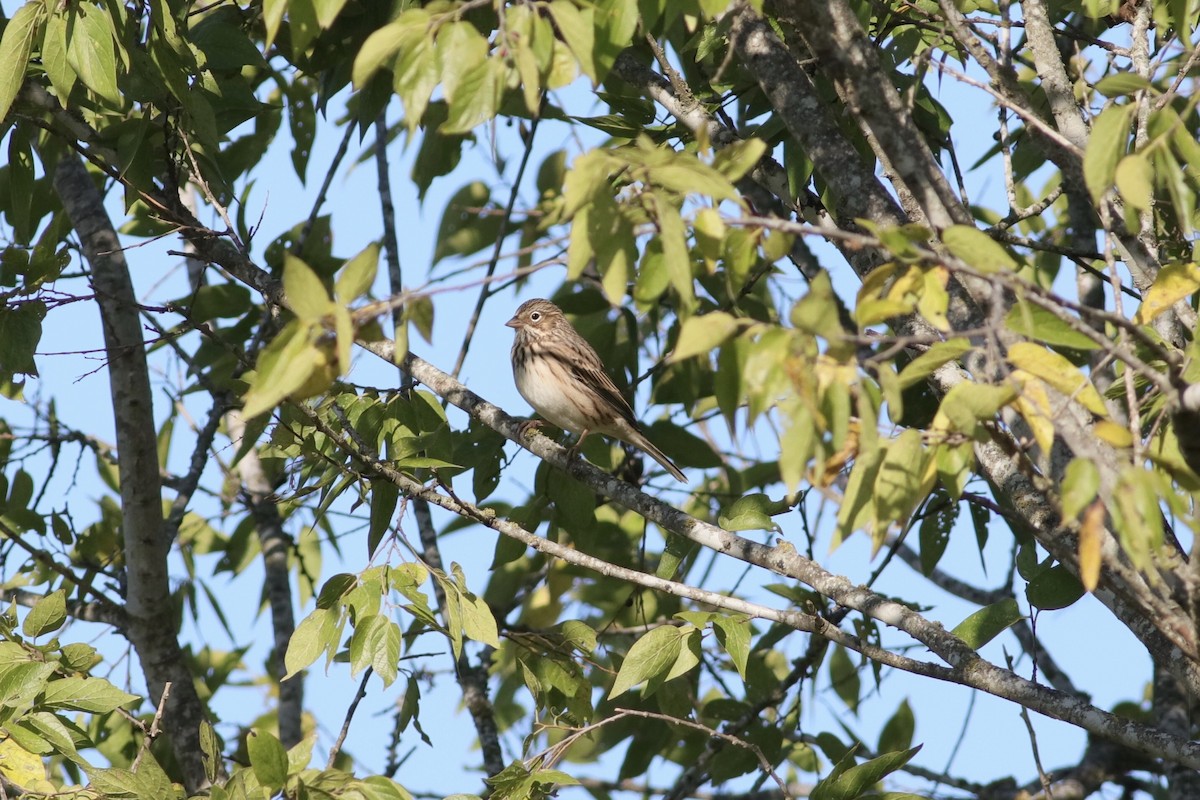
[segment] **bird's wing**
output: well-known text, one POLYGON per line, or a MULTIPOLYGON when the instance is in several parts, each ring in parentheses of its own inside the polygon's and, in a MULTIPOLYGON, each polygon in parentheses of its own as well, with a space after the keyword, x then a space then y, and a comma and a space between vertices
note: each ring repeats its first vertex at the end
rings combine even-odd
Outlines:
POLYGON ((586 350, 581 349, 570 357, 570 366, 576 377, 620 413, 636 430, 638 426, 631 406, 604 369, 599 357, 590 347, 586 350))

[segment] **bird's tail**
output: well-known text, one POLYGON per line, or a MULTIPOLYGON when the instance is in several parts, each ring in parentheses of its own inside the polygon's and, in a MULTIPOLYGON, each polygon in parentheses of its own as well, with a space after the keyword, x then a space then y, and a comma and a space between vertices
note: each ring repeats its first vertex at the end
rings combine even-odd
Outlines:
POLYGON ((634 431, 634 435, 629 437, 630 443, 647 453, 676 479, 681 482, 687 483, 687 479, 680 469, 640 431, 634 431))

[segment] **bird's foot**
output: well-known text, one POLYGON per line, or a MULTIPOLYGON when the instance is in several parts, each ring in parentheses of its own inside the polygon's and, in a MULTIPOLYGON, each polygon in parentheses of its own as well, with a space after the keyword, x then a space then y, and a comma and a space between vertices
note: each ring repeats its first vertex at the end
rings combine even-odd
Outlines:
POLYGON ((521 438, 526 438, 531 431, 539 431, 545 424, 542 420, 530 419, 519 423, 518 428, 518 433, 521 438))

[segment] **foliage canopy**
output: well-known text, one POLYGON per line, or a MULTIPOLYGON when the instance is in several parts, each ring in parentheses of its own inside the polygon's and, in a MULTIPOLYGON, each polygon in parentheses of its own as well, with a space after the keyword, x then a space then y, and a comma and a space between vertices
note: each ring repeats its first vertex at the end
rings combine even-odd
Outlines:
POLYGON ((10 7, 0 38, 1 389, 10 400, 0 421, 0 596, 0 776, 9 795, 409 798, 434 778, 400 755, 434 717, 465 707, 479 745, 444 790, 522 799, 563 792, 694 797, 704 784, 825 800, 874 797, 915 782, 927 795, 1087 797, 1109 783, 1167 798, 1200 797, 1200 746, 1190 710, 1200 701, 1200 577, 1194 492, 1200 485, 1200 389, 1196 388, 1198 126, 1196 0, 958 0, 437 0, 429 3, 362 0, 32 0, 10 7), (693 480, 688 494, 670 494, 638 454, 593 437, 578 460, 457 380, 488 319, 537 290, 557 301, 647 413, 648 433, 693 480), (894 675, 965 687, 1088 732, 1073 764, 998 782, 921 760, 917 727, 938 705, 887 691, 894 675), (1058 642, 1033 623, 1084 598, 1153 665, 1116 705, 1091 701, 1104 676, 1060 667, 1058 642), (311 670, 337 663, 396 696, 386 765, 352 759, 355 700, 323 760, 317 731, 341 726, 303 692, 311 670), (38 346, 52 326, 77 326, 81 304, 96 308, 102 325, 79 349, 103 349, 115 439, 95 417, 59 415, 57 361, 38 346), (287 157, 309 205, 264 242, 254 192, 287 157), (247 617, 217 588, 235 579, 261 593, 274 647, 261 673, 246 664, 247 617), (395 215, 392 195, 447 199, 426 264, 411 258, 419 231, 395 215), (351 253, 336 247, 330 205, 376 203, 384 225, 351 253), (378 167, 375 197, 338 195, 347 152, 366 140, 362 160, 378 167), (216 709, 247 680, 268 687, 271 712, 218 720, 216 709), (870 541, 860 585, 829 568, 828 548, 870 541), (493 549, 489 571, 442 558, 451 533, 493 549), (127 640, 133 678, 119 679, 120 648, 93 647, 86 623, 127 640), (853 717, 869 704, 887 705, 888 720, 868 736, 853 717), (979 573, 942 557, 953 546, 979 552, 979 573), (903 596, 886 595, 875 583, 906 569, 903 596), (349 375, 354 359, 380 370, 376 387, 349 375), (393 159, 415 152, 405 182, 393 186, 393 159), (837 698, 842 719, 816 713, 818 693, 837 698), (343 142, 330 158, 315 158, 318 135, 343 142), (956 616, 941 611, 948 594, 978 610, 956 616), (222 652, 205 638, 221 629, 240 647, 222 652), (152 259, 132 245, 171 247, 152 259))

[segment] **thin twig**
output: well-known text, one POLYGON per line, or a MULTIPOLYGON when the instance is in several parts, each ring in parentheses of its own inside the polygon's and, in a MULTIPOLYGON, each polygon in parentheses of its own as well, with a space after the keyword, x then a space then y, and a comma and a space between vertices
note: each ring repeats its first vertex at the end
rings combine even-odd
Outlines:
POLYGON ((489 279, 493 276, 499 261, 503 242, 508 233, 508 229, 525 171, 532 153, 534 139, 541 117, 535 116, 532 121, 529 132, 525 137, 525 148, 511 188, 506 210, 500 220, 500 227, 497 232, 491 259, 488 264, 484 283, 471 316, 468 321, 462 344, 451 373, 455 378, 459 375, 471 343, 484 305, 491 294, 491 284, 489 279))
POLYGON ((131 771, 136 772, 143 757, 149 750, 153 742, 161 733, 160 725, 171 690, 172 682, 165 682, 156 712, 149 727, 145 732, 144 738, 138 753, 131 766, 131 771))
POLYGON ((356 693, 348 708, 343 724, 338 737, 331 749, 327 760, 326 771, 334 768, 337 757, 347 737, 354 715, 359 704, 366 695, 367 682, 373 674, 373 668, 368 666, 365 671, 356 693))

